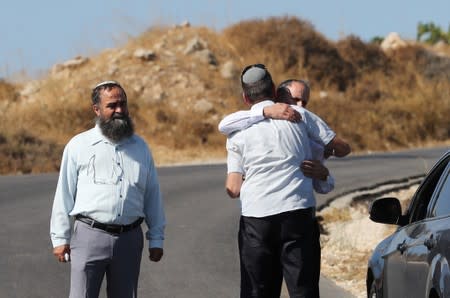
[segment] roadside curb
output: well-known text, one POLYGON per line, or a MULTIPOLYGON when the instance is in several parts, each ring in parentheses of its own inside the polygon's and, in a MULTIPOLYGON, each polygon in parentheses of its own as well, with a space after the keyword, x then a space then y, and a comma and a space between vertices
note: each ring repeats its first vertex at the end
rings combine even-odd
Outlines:
POLYGON ((370 186, 357 189, 350 191, 345 192, 334 196, 328 199, 325 203, 318 207, 318 211, 328 207, 333 203, 333 206, 337 208, 347 206, 353 202, 369 200, 383 195, 390 192, 406 189, 414 185, 418 185, 422 180, 425 176, 425 174, 421 174, 419 175, 411 176, 403 179, 391 180, 370 186))

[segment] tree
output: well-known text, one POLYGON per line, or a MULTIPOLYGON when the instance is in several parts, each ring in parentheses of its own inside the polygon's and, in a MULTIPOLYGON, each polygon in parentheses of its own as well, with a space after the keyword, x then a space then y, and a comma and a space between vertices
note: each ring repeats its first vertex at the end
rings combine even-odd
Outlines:
POLYGON ((417 41, 422 41, 430 44, 434 44, 440 41, 443 41, 447 43, 450 43, 450 25, 448 32, 443 31, 440 27, 436 25, 432 22, 426 23, 422 23, 420 21, 417 27, 417 41))
POLYGON ((380 36, 377 36, 373 37, 370 41, 370 43, 377 44, 379 45, 383 42, 384 38, 380 36))

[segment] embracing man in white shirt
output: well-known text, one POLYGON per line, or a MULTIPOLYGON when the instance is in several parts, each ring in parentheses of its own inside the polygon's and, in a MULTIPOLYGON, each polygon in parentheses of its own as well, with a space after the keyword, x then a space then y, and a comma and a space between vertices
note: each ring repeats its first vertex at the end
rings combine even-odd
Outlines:
MULTIPOLYGON (((266 108, 272 105, 275 97, 274 85, 270 75, 264 65, 256 64, 245 68, 241 76, 244 101, 252 107, 246 120, 252 123, 230 135, 227 141, 228 160, 228 175, 226 185, 228 194, 232 197, 240 197, 241 207, 241 216, 239 232, 239 247, 241 266, 241 297, 278 297, 281 289, 281 281, 284 276, 291 297, 314 297, 314 268, 313 237, 314 223, 313 219, 315 203, 311 179, 300 170, 301 162, 312 159, 310 139, 322 145, 326 152, 334 152, 336 156, 346 156, 350 151, 350 147, 336 135, 319 117, 302 108, 298 108, 302 120, 297 123, 268 119, 262 120, 266 108), (252 121, 251 117, 260 117, 259 121, 252 121)), ((243 123, 235 118, 231 123, 243 123)))

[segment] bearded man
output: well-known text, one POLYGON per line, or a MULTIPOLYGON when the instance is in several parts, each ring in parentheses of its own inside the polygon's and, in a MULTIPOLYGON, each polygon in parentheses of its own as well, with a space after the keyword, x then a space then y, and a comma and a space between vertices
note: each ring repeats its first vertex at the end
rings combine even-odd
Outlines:
POLYGON ((134 134, 133 123, 129 115, 125 91, 119 83, 114 81, 106 81, 96 85, 92 92, 93 111, 96 115, 96 124, 94 128, 77 135, 69 141, 64 150, 53 206, 50 225, 50 234, 53 246, 53 253, 60 262, 71 262, 71 274, 70 297, 98 297, 102 281, 106 273, 107 297, 136 297, 143 244, 143 236, 141 225, 144 219, 148 227, 146 234, 149 244, 149 259, 157 263, 163 256, 163 248, 165 217, 156 168, 150 151, 144 140, 134 134))

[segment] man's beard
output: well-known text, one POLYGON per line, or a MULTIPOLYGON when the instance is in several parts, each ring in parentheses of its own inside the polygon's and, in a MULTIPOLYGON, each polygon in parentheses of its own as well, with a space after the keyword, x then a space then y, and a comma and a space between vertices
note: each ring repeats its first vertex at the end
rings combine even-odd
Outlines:
POLYGON ((133 123, 131 119, 128 115, 117 115, 113 114, 108 120, 102 117, 97 117, 96 121, 100 128, 104 136, 110 140, 116 143, 120 142, 120 141, 133 135, 134 131, 134 127, 133 123))

